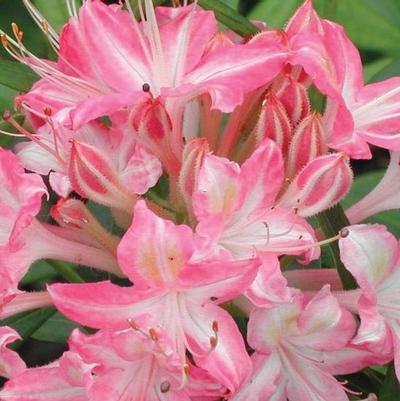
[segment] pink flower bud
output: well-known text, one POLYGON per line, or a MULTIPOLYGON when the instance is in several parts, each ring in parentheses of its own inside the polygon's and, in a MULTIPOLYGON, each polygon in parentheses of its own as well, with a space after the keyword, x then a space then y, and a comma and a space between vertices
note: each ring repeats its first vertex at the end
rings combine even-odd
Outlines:
POLYGON ((281 149, 283 154, 286 154, 292 131, 290 122, 282 102, 273 94, 269 93, 263 102, 259 118, 253 133, 256 137, 257 143, 261 143, 263 139, 267 137, 275 141, 275 142, 281 149))
POLYGON ((333 206, 345 196, 350 188, 352 183, 353 175, 347 156, 341 153, 333 154, 321 156, 309 163, 296 177, 285 192, 279 201, 279 206, 292 207, 297 209, 299 215, 305 217, 313 215, 333 206))
POLYGON ((171 119, 163 103, 157 98, 150 98, 138 104, 132 111, 130 117, 131 125, 138 140, 158 157, 169 174, 177 175, 180 168, 180 163, 179 159, 173 150, 172 141, 172 124, 171 119))
POLYGON ((306 117, 309 112, 310 108, 310 102, 308 96, 306 87, 301 83, 289 76, 282 80, 278 88, 273 88, 275 94, 280 100, 284 106, 291 122, 294 127, 300 120, 306 117))
POLYGON ((317 157, 324 154, 326 152, 325 133, 321 121, 321 117, 317 112, 310 114, 300 122, 295 131, 292 138, 286 160, 287 164, 287 172, 286 174, 289 179, 293 178, 302 168, 317 157))
POLYGON ((186 144, 183 151, 182 160, 182 165, 179 177, 179 189, 188 210, 191 214, 192 206, 192 197, 193 191, 196 185, 196 181, 205 156, 210 150, 207 140, 203 138, 195 138, 186 144))
POLYGON ((70 155, 68 170, 69 177, 72 187, 78 194, 95 202, 109 207, 113 207, 131 212, 135 198, 133 195, 129 194, 119 179, 116 170, 107 156, 94 147, 90 145, 73 140, 70 155))

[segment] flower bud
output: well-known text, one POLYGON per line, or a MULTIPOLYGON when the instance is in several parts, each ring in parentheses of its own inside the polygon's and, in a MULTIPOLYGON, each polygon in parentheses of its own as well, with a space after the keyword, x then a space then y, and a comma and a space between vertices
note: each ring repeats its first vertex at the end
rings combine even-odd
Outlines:
POLYGON ((131 212, 135 198, 124 187, 118 177, 117 172, 108 157, 93 146, 73 140, 70 155, 68 170, 69 177, 72 187, 78 194, 95 202, 109 207, 113 207, 131 212))
POLYGON ((285 155, 287 151, 292 132, 291 125, 284 107, 281 101, 273 94, 269 93, 265 98, 262 105, 260 115, 252 135, 255 135, 257 144, 259 144, 267 137, 275 141, 275 142, 281 149, 283 154, 285 155))
POLYGON ((300 122, 295 131, 291 140, 286 160, 287 164, 287 169, 286 176, 290 179, 294 177, 302 168, 317 157, 324 154, 326 152, 325 133, 322 124, 320 115, 317 112, 310 114, 300 122))
POLYGON ((333 206, 345 196, 351 187, 353 176, 347 156, 341 153, 332 154, 321 156, 311 162, 299 173, 280 199, 278 203, 281 206, 295 208, 300 216, 307 217, 318 213, 333 206))
POLYGON ((173 150, 172 141, 172 123, 168 113, 163 103, 158 99, 150 98, 138 104, 132 111, 130 115, 130 122, 136 137, 141 143, 155 154, 161 161, 166 171, 170 174, 177 175, 180 168, 180 163, 179 159, 173 150))
POLYGON ((287 77, 287 78, 283 80, 278 88, 273 88, 275 94, 283 104, 286 110, 288 117, 292 124, 292 126, 296 126, 298 122, 307 116, 309 112, 310 108, 310 102, 308 96, 306 87, 301 83, 291 77, 287 77))
POLYGON ((191 213, 192 207, 192 197, 193 191, 196 185, 196 180, 204 158, 207 153, 209 153, 209 146, 207 140, 203 138, 195 138, 188 142, 185 146, 183 150, 181 171, 180 171, 178 184, 180 192, 186 205, 188 211, 191 213))

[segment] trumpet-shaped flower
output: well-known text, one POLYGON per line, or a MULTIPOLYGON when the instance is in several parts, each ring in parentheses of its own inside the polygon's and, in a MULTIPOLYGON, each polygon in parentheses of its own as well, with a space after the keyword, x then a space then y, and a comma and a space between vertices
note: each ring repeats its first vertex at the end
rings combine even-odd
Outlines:
POLYGON ((78 16, 72 18, 61 32, 58 63, 49 63, 36 59, 27 62, 43 77, 31 92, 21 97, 20 102, 41 112, 44 104, 58 111, 60 107, 69 109, 74 128, 93 119, 133 104, 144 96, 142 86, 148 84, 154 96, 163 95, 192 97, 207 92, 211 94, 213 106, 229 112, 242 101, 245 93, 265 84, 278 73, 286 56, 275 44, 264 43, 263 47, 258 44, 241 44, 229 46, 220 46, 209 51, 209 43, 217 33, 217 22, 213 13, 199 9, 196 5, 176 8, 158 8, 154 10, 151 1, 144 1, 145 10, 140 24, 128 11, 115 6, 106 6, 99 0, 89 0, 81 8, 78 16), (232 79, 237 82, 235 91, 231 90, 232 79))
POLYGON ((223 394, 224 388, 210 380, 206 373, 188 363, 182 364, 180 358, 168 337, 166 331, 158 327, 146 330, 134 326, 123 331, 113 332, 101 330, 93 336, 86 336, 74 330, 69 341, 70 348, 79 354, 87 364, 94 365, 93 373, 96 377, 95 383, 88 388, 89 398, 95 400, 112 401, 116 400, 137 401, 159 401, 176 400, 189 401, 190 390, 194 382, 203 387, 203 395, 213 396, 214 399, 223 394))
POLYGON ((253 368, 252 378, 247 382, 231 400, 238 401, 262 401, 267 400, 281 401, 285 400, 294 401, 347 401, 348 399, 342 386, 333 376, 324 370, 324 355, 333 351, 340 350, 348 343, 355 331, 355 322, 351 314, 341 308, 335 298, 330 292, 328 287, 325 287, 308 302, 299 294, 290 302, 283 303, 271 308, 256 308, 251 312, 248 327, 248 342, 255 352, 252 356, 253 368))
POLYGON ((400 305, 399 301, 400 271, 400 265, 399 261, 400 251, 398 242, 394 236, 387 231, 386 227, 379 225, 356 225, 348 227, 349 235, 345 238, 340 239, 339 244, 342 260, 345 266, 353 275, 357 279, 360 289, 350 291, 338 296, 342 303, 354 312, 358 312, 361 318, 361 325, 353 343, 366 346, 373 351, 382 354, 393 353, 397 377, 400 378, 400 305))
POLYGON ((120 242, 118 249, 118 259, 122 269, 135 285, 131 287, 119 287, 109 282, 81 284, 57 284, 49 286, 49 291, 58 309, 74 320, 95 328, 126 329, 131 321, 140 326, 149 319, 152 325, 167 328, 174 346, 183 362, 186 350, 191 352, 197 364, 206 370, 221 383, 233 392, 249 374, 250 364, 240 333, 229 314, 214 304, 231 299, 250 285, 255 276, 258 263, 256 259, 234 262, 227 255, 201 260, 193 260, 197 242, 190 228, 184 225, 176 226, 171 222, 161 219, 148 210, 143 201, 139 201, 135 206, 133 223, 120 242))
POLYGON ((79 242, 79 238, 64 238, 62 229, 39 222, 35 217, 41 206, 42 197, 47 193, 44 183, 39 175, 25 173, 23 168, 18 159, 12 152, 0 149, 0 178, 2 185, 0 192, 1 215, 0 240, 0 253, 1 299, 2 303, 10 301, 15 294, 19 292, 17 287, 20 280, 34 261, 43 258, 54 258, 84 264, 109 271, 120 271, 112 254, 98 246, 92 246, 79 242))
MULTIPOLYGON (((253 255, 255 250, 271 252, 277 254, 298 253, 304 251, 306 246, 300 251, 296 248, 315 242, 312 229, 305 220, 295 214, 295 210, 274 206, 283 181, 283 162, 280 150, 271 140, 266 139, 241 167, 227 159, 215 156, 210 154, 205 157, 197 179, 197 186, 193 194, 193 207, 194 213, 199 223, 196 230, 199 235, 204 238, 207 245, 214 244, 210 249, 221 249, 230 251, 235 258, 248 258, 253 255)), ((309 251, 309 257, 315 257, 317 249, 309 251)))
POLYGON ((87 393, 87 388, 93 383, 93 377, 91 373, 94 366, 85 363, 79 355, 73 352, 68 351, 58 360, 51 364, 46 366, 26 369, 15 375, 8 381, 0 392, 0 399, 4 400, 19 401, 44 401, 48 400, 57 401, 89 401, 87 393))

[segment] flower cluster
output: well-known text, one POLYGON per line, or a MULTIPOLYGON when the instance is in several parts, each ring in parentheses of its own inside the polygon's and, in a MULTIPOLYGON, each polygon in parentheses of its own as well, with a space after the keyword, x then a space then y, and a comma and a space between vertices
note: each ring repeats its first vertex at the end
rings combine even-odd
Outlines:
POLYGON ((355 392, 336 378, 393 360, 400 379, 400 249, 397 239, 382 225, 358 224, 382 210, 399 208, 400 78, 364 85, 359 54, 340 25, 320 18, 306 0, 281 32, 259 24, 260 33, 245 39, 230 31, 220 31, 214 14, 195 5, 154 8, 150 0, 139 1, 138 19, 129 4, 108 6, 99 0, 86 0, 78 11, 69 1, 71 17, 58 36, 28 0, 23 0, 57 53, 57 61, 39 59, 24 46, 20 29, 13 24, 14 38, 1 33, 4 49, 41 76, 29 92, 18 95, 14 104, 26 119, 23 124, 8 111, 3 118, 24 138, 13 150, 0 150, 0 319, 41 307, 53 307, 83 328, 71 332, 66 353, 46 366, 30 367, 8 345, 20 337, 10 326, 0 327, 0 375, 7 379, 0 393, 0 401, 209 401, 225 399, 236 401, 347 401, 349 393, 360 399, 374 400, 376 396, 355 392), (346 211, 349 224, 330 239, 312 225, 310 218, 325 211, 344 199, 354 181, 349 159, 371 158, 370 144, 391 150, 391 162, 378 187, 346 211), (41 291, 24 291, 20 283, 34 262, 42 259, 57 260, 99 270, 92 280, 54 280, 41 291), (342 268, 311 269, 309 263, 319 258, 323 244, 338 244, 342 268), (310 100, 310 90, 326 98, 324 111, 318 112, 310 100), (95 204, 111 215, 115 229, 105 229, 95 204), (288 259, 295 268, 286 269, 288 259))

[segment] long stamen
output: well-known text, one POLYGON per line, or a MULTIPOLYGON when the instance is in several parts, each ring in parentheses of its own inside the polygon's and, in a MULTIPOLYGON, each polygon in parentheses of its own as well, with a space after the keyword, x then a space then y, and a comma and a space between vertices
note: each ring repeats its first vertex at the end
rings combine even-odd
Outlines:
POLYGON ((335 236, 318 242, 317 242, 310 244, 308 244, 303 246, 278 248, 268 248, 268 250, 276 252, 280 252, 285 253, 283 252, 302 251, 306 251, 313 248, 322 246, 336 241, 349 235, 349 233, 348 229, 344 228, 335 236))
POLYGON ((5 111, 3 115, 3 119, 11 125, 24 136, 26 137, 33 142, 40 146, 54 157, 63 165, 65 164, 64 160, 52 148, 42 142, 37 136, 33 134, 28 131, 23 127, 14 119, 9 111, 5 111))

